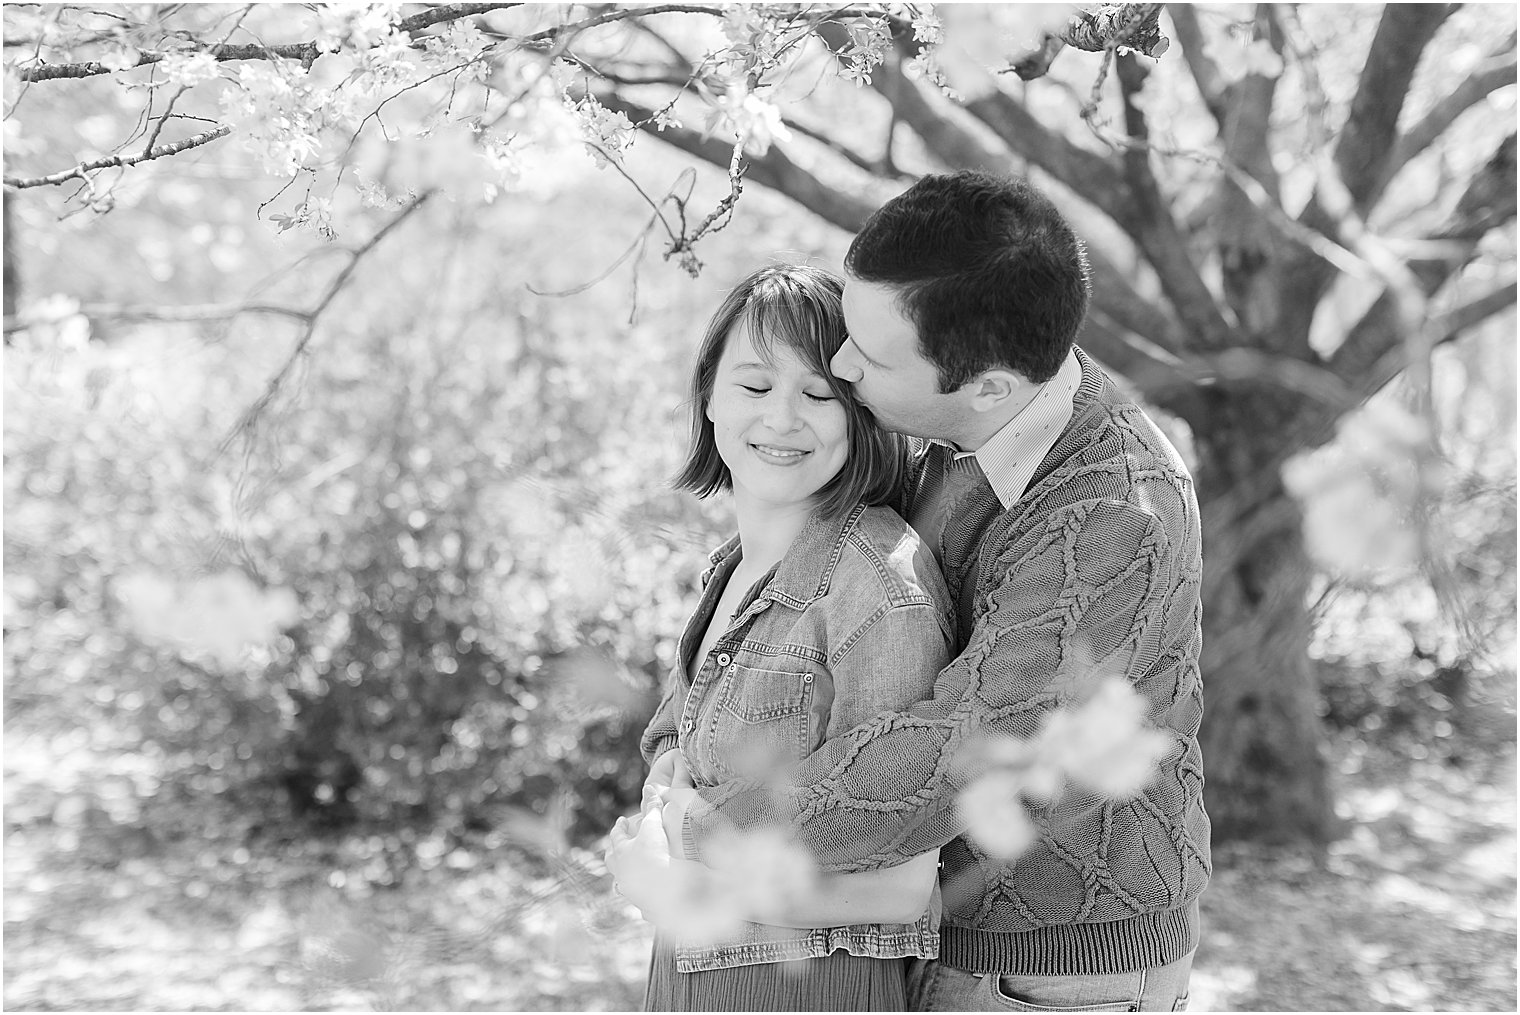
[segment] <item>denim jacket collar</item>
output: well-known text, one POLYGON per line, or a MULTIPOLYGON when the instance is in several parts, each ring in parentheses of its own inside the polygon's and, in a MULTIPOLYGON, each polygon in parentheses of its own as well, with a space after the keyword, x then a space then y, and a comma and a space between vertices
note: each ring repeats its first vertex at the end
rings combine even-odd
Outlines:
MULTIPOLYGON (((850 528, 867 507, 858 503, 850 512, 830 518, 814 512, 769 577, 756 603, 774 601, 800 611, 827 592, 850 528)), ((710 567, 703 577, 704 585, 740 547, 740 536, 734 535, 709 555, 710 567)))

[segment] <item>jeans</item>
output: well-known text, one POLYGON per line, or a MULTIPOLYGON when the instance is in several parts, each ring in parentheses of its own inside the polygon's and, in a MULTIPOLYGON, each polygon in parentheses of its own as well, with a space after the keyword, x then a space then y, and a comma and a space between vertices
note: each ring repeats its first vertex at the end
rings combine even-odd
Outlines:
POLYGON ((1067 1012, 1094 1011, 1181 1011, 1186 1010, 1189 979, 1194 952, 1166 966, 1109 974, 1049 976, 1024 976, 974 973, 947 966, 935 960, 912 960, 909 967, 908 988, 909 1008, 914 1011, 996 1011, 1067 1012))

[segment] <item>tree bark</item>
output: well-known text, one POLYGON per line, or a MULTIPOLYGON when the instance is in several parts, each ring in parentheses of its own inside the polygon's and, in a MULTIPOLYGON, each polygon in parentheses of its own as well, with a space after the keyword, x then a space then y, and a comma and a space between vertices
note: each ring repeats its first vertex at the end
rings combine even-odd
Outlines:
MULTIPOLYGON (((21 283, 18 253, 19 244, 16 237, 16 220, 13 210, 14 194, 6 193, 3 199, 3 313, 7 322, 15 320, 21 296, 21 283)), ((9 331, 5 340, 9 344, 9 331)))
POLYGON ((1312 630, 1306 603, 1313 571, 1304 547, 1301 512, 1278 475, 1280 422, 1307 412, 1303 399, 1281 390, 1260 388, 1215 395, 1208 432, 1197 433, 1199 501, 1205 521, 1204 570, 1204 646, 1200 664, 1205 690, 1205 718, 1200 731, 1206 775, 1205 800, 1216 840, 1327 843, 1335 834, 1326 763, 1321 755, 1317 681, 1308 652, 1312 630), (1243 506, 1240 493, 1249 489, 1252 503, 1243 506))

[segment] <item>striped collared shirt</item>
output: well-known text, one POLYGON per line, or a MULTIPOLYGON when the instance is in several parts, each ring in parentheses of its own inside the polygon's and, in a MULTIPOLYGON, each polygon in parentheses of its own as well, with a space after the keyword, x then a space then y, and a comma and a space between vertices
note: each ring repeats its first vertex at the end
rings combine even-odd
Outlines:
POLYGON ((1043 384, 1036 396, 1003 427, 974 452, 957 452, 955 461, 973 455, 1004 508, 1010 508, 1023 494, 1034 473, 1059 438, 1071 417, 1075 395, 1082 379, 1082 367, 1073 350, 1053 378, 1043 384))

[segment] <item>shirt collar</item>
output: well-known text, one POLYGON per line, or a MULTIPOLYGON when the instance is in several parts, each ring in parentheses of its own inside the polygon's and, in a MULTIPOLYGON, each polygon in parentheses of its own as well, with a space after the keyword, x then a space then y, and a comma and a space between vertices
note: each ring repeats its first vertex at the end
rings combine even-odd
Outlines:
MULTIPOLYGON (((757 600, 779 601, 795 609, 802 609, 826 593, 850 531, 867 506, 862 503, 842 515, 827 517, 815 511, 781 560, 766 577, 763 591, 757 600)), ((736 534, 709 555, 712 566, 707 573, 708 578, 723 568, 740 548, 740 539, 736 534)))
POLYGON ((1082 366, 1074 348, 1052 379, 1042 384, 1033 399, 975 452, 956 452, 955 459, 974 456, 1004 508, 1008 509, 1019 499, 1042 461, 1057 441, 1071 417, 1076 395, 1083 379, 1082 366))

